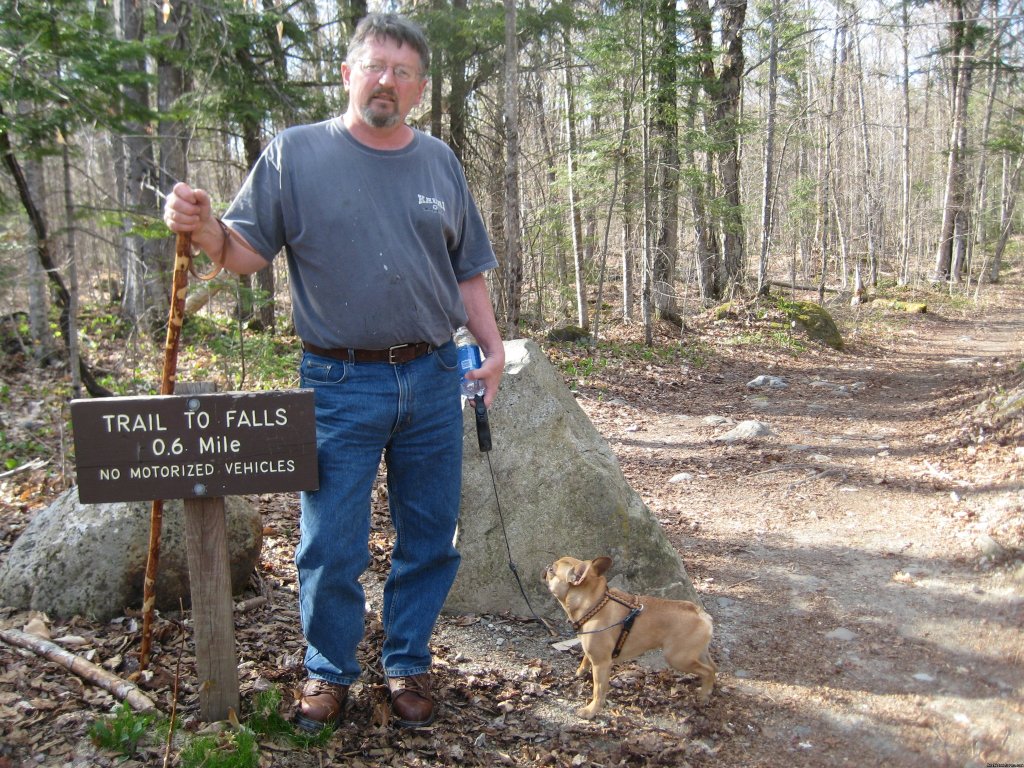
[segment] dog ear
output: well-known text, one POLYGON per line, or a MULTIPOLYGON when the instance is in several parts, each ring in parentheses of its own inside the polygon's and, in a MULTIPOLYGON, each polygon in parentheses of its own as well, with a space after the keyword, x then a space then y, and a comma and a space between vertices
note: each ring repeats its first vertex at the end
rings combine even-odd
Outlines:
POLYGON ((611 567, 612 563, 611 557, 602 556, 592 560, 592 566, 598 575, 602 575, 611 567))
POLYGON ((591 566, 590 561, 584 561, 575 566, 568 574, 568 581, 571 586, 576 586, 583 582, 591 566))

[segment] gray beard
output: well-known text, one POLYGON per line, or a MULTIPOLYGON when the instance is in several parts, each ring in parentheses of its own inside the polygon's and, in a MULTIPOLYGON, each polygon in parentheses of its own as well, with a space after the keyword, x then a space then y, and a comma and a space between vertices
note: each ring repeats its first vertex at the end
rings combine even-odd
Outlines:
POLYGON ((361 111, 364 120, 370 125, 377 128, 388 128, 393 127, 400 122, 400 116, 397 111, 389 114, 383 114, 376 112, 369 106, 364 106, 361 111))

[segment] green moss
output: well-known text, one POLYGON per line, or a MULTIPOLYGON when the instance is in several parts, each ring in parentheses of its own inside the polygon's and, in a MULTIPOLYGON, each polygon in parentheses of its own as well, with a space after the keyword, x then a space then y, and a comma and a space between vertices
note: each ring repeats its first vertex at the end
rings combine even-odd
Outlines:
POLYGON ((824 344, 836 350, 841 350, 845 347, 842 337, 830 313, 823 307, 813 302, 792 300, 776 296, 762 297, 762 301, 770 303, 780 311, 791 324, 802 329, 811 340, 824 344))
POLYGON ((872 302, 875 307, 908 313, 919 314, 927 313, 927 304, 923 302, 916 302, 893 299, 887 299, 877 298, 872 302))

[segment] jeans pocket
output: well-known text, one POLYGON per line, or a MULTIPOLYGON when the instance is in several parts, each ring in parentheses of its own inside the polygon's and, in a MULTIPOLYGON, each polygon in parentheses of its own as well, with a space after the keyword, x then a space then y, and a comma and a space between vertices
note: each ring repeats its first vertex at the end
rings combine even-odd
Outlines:
POLYGON ((434 350, 433 354, 437 367, 443 371, 452 371, 458 369, 458 356, 456 347, 454 341, 450 341, 434 350))
POLYGON ((347 365, 342 361, 336 361, 307 353, 305 353, 301 362, 300 371, 301 386, 305 388, 314 388, 319 385, 336 385, 345 380, 347 373, 347 365))

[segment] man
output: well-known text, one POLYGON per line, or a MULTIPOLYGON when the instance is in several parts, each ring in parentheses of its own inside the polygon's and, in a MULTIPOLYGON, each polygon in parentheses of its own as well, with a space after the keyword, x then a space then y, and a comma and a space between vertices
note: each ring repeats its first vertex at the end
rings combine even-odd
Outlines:
POLYGON ((497 265, 483 225, 456 158, 444 144, 409 127, 404 120, 424 94, 430 53, 421 29, 400 16, 373 14, 359 22, 340 72, 350 98, 344 115, 326 122, 290 128, 271 141, 221 221, 212 216, 209 194, 182 183, 175 186, 165 205, 165 221, 174 232, 191 232, 193 244, 233 272, 248 274, 266 266, 283 247, 288 259, 295 329, 303 342, 301 385, 315 390, 320 486, 301 495, 300 543, 296 552, 307 675, 295 722, 309 732, 340 723, 348 688, 361 674, 355 651, 363 635, 364 594, 358 579, 369 563, 370 497, 382 452, 386 462, 390 510, 397 536, 384 589, 382 618, 385 634, 381 657, 390 692, 393 721, 408 728, 427 725, 435 719, 428 641, 460 563, 453 541, 461 491, 462 421, 454 330, 465 323, 477 339, 486 358, 480 370, 467 375, 484 381, 488 406, 496 395, 504 366, 504 351, 483 274, 497 265))

